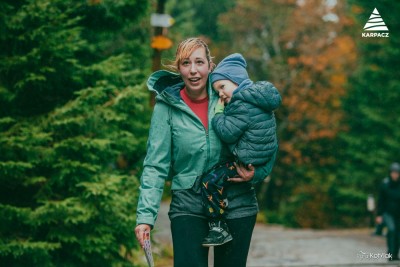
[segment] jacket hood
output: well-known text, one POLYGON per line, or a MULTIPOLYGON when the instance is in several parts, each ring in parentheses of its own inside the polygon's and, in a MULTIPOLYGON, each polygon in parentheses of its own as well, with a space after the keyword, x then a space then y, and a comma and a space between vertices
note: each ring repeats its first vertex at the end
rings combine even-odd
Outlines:
POLYGON ((171 105, 176 105, 180 100, 180 90, 184 87, 184 83, 182 79, 178 73, 171 72, 163 70, 154 72, 148 79, 147 84, 148 90, 154 92, 156 95, 156 101, 163 101, 171 105))
POLYGON ((278 91, 272 83, 265 81, 253 82, 251 86, 245 88, 241 88, 241 84, 238 89, 233 93, 232 101, 240 100, 251 104, 258 107, 263 110, 267 112, 271 112, 279 107, 281 103, 281 97, 278 91))
POLYGON ((151 74, 147 81, 147 86, 149 90, 154 92, 158 95, 159 95, 167 88, 183 82, 183 81, 179 74, 177 73, 161 70, 155 72, 151 74))

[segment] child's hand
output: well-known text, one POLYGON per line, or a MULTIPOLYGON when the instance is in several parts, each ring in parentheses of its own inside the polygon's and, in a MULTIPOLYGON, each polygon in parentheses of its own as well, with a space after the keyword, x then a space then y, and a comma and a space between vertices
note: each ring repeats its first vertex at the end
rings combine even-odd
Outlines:
POLYGON ((218 113, 223 113, 225 106, 223 101, 220 97, 217 104, 215 107, 215 111, 216 115, 218 113))

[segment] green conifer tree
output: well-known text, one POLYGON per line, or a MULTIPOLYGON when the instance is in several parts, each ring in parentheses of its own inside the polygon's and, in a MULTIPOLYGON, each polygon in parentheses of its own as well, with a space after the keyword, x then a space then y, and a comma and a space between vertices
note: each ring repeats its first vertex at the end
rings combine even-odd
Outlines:
POLYGON ((400 63, 400 38, 396 31, 400 26, 400 22, 393 12, 395 10, 400 10, 400 3, 395 1, 387 1, 371 2, 350 0, 351 13, 356 17, 355 33, 360 61, 349 85, 348 96, 344 102, 344 108, 347 114, 346 118, 349 129, 341 135, 341 150, 338 155, 342 159, 338 170, 340 174, 335 194, 338 211, 341 216, 342 223, 350 225, 359 224, 361 218, 365 218, 367 213, 365 205, 368 194, 377 194, 379 186, 383 179, 388 173, 388 167, 392 161, 400 161, 400 87, 399 72, 397 67, 400 63), (376 7, 389 29, 389 38, 362 38, 363 27, 376 7))
POLYGON ((148 123, 148 95, 143 84, 144 78, 148 73, 150 64, 144 63, 149 56, 147 28, 140 28, 141 21, 148 9, 148 1, 100 1, 24 0, 24 1, 0 1, 0 212, 0 266, 131 266, 130 251, 136 244, 133 235, 138 182, 137 174, 144 154, 148 123))

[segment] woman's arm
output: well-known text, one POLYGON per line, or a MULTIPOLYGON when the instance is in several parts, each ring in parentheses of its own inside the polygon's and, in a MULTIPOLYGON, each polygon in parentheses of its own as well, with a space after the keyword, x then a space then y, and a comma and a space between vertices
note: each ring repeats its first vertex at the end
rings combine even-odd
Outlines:
POLYGON ((165 103, 157 102, 154 108, 147 145, 147 153, 144 162, 144 167, 140 182, 140 192, 137 209, 137 225, 142 224, 153 226, 157 217, 166 178, 168 177, 171 160, 171 130, 167 115, 169 107, 165 103))
POLYGON ((256 168, 250 164, 247 166, 242 165, 244 164, 237 164, 235 163, 239 177, 229 178, 228 181, 235 182, 246 182, 251 181, 251 183, 255 184, 260 182, 264 180, 271 172, 275 161, 278 149, 277 149, 274 154, 270 161, 268 162, 264 165, 256 168))

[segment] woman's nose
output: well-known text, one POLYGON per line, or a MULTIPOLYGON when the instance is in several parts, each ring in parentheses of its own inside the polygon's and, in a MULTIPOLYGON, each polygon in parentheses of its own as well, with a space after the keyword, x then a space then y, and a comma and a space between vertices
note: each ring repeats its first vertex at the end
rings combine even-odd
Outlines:
POLYGON ((191 74, 193 74, 197 73, 197 69, 195 64, 191 64, 191 66, 190 70, 191 74))

